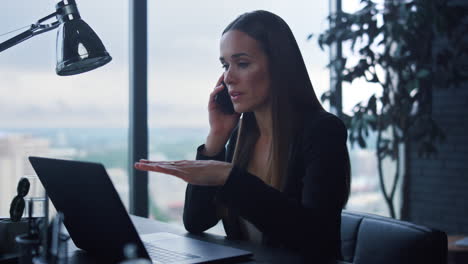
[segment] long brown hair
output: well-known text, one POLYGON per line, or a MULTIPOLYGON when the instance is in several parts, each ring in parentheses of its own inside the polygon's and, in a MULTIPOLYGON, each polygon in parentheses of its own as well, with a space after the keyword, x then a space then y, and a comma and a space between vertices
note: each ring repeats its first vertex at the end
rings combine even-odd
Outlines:
MULTIPOLYGON (((238 30, 257 40, 267 57, 271 83, 272 135, 272 143, 269 161, 268 173, 271 178, 266 182, 277 189, 281 190, 288 171, 289 155, 293 150, 294 140, 302 131, 301 126, 305 120, 305 113, 325 111, 318 100, 309 77, 304 61, 294 36, 286 22, 278 16, 268 11, 259 10, 241 15, 226 27, 222 34, 232 30, 238 30)), ((233 159, 233 163, 243 168, 247 167, 255 144, 259 136, 259 132, 255 116, 252 112, 243 113, 238 133, 238 139, 233 159)), ((345 202, 349 195, 350 172, 347 172, 347 192, 344 197, 345 202)))

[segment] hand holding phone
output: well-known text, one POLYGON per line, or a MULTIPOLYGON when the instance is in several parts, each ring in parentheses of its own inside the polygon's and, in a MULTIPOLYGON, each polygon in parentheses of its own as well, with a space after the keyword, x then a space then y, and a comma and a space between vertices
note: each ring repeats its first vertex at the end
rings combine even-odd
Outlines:
POLYGON ((215 155, 224 148, 233 130, 238 124, 241 114, 236 113, 232 104, 230 96, 226 85, 223 81, 224 77, 224 73, 219 78, 215 88, 210 94, 210 99, 208 105, 209 119, 210 131, 205 142, 204 155, 209 156, 213 156, 215 155))
POLYGON ((231 115, 235 113, 233 105, 229 95, 227 87, 225 83, 223 81, 222 84, 224 87, 221 91, 215 95, 215 102, 219 105, 221 112, 223 112, 225 114, 231 115))

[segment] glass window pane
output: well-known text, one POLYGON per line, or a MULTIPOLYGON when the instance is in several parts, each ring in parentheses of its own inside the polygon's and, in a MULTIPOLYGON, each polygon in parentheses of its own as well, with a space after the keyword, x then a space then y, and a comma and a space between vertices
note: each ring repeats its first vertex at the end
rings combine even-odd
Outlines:
MULTIPOLYGON (((125 204, 128 204, 127 154, 128 106, 128 5, 126 1, 78 1, 78 6, 82 19, 90 25, 100 38, 113 59, 109 64, 95 70, 78 75, 61 77, 55 74, 56 41, 57 29, 34 37, 4 51, 0 55, 0 192, 2 196, 0 204, 0 216, 8 215, 10 202, 16 193, 16 184, 23 175, 35 173, 26 158, 32 155, 98 162, 104 164, 125 204)), ((23 26, 28 26, 44 16, 55 12, 55 2, 17 0, 3 2, 0 11, 1 22, 0 27, 0 35, 23 26)), ((23 29, 0 37, 0 43, 27 29, 23 29)), ((45 22, 51 23, 55 18, 45 22)))
MULTIPOLYGON (((377 166, 376 147, 376 134, 370 131, 369 135, 366 139, 367 148, 361 149, 357 143, 352 147, 348 145, 351 163, 352 173, 351 195, 347 205, 347 209, 358 211, 372 213, 386 216, 390 216, 380 188, 377 166)), ((355 80, 351 83, 347 82, 343 82, 343 112, 349 115, 352 115, 352 108, 361 101, 367 104, 368 99, 375 93, 378 97, 381 93, 381 86, 367 82, 364 78, 355 80)), ((345 42, 343 45, 343 56, 347 58, 347 67, 354 65, 361 59, 358 53, 352 52, 350 43, 345 42)), ((349 13, 357 11, 362 7, 360 1, 342 1, 343 5, 343 11, 349 13)), ((392 164, 385 162, 383 165, 384 174, 390 176, 386 181, 390 183, 391 177, 394 173, 392 170, 392 164)), ((355 49, 358 49, 360 43, 357 43, 355 49)))
MULTIPOLYGON (((149 1, 149 93, 150 159, 163 160, 194 159, 197 146, 203 144, 209 128, 208 123, 207 104, 210 93, 223 70, 219 61, 219 42, 223 29, 240 14, 259 9, 268 10, 281 16, 290 26, 300 47, 313 84, 318 96, 329 89, 329 70, 324 66, 328 64, 328 53, 320 50, 317 44, 317 35, 328 27, 326 17, 328 13, 328 1, 263 1, 241 0, 232 2, 200 1, 179 2, 175 1, 149 1), (307 38, 313 32, 314 38, 308 42, 307 38)), ((150 216, 161 220, 181 223, 186 184, 181 180, 165 175, 149 173, 150 216)))

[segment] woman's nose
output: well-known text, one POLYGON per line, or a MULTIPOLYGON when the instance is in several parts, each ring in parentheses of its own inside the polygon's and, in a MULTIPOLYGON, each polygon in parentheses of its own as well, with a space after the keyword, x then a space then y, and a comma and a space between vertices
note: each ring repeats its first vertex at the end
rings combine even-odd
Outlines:
POLYGON ((233 68, 229 68, 225 71, 224 76, 224 82, 227 84, 231 84, 234 80, 234 73, 232 69, 233 68))

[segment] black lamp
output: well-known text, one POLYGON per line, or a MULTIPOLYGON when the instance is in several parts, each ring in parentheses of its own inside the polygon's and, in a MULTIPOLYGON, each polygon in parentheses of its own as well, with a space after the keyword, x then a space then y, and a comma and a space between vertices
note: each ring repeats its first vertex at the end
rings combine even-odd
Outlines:
POLYGON ((57 38, 57 58, 56 73, 61 76, 73 75, 89 71, 104 65, 113 60, 97 35, 87 23, 81 19, 75 0, 63 0, 56 4, 56 12, 53 13, 39 20, 26 31, 0 44, 0 52, 1 52, 19 43, 32 37, 54 29, 59 27, 57 38), (58 20, 48 24, 41 23, 54 17, 58 20))

